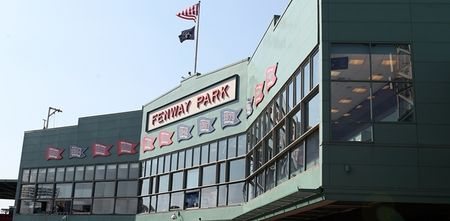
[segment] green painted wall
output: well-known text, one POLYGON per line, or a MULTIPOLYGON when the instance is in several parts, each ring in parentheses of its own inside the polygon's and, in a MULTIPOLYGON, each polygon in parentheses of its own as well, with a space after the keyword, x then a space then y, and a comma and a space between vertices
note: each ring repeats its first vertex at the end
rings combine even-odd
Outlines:
POLYGON ((450 86, 450 60, 448 54, 450 50, 450 2, 445 0, 323 0, 322 16, 323 22, 322 28, 323 68, 323 138, 325 144, 323 148, 323 183, 327 199, 355 201, 370 201, 375 200, 401 202, 411 202, 450 203, 450 177, 445 174, 450 174, 450 121, 448 117, 450 86), (330 89, 330 69, 329 52, 330 44, 335 42, 344 43, 378 42, 389 43, 409 43, 412 47, 413 70, 415 93, 416 121, 412 123, 375 123, 374 128, 374 144, 339 144, 330 142, 330 89), (345 172, 345 166, 350 166, 351 172, 345 172))

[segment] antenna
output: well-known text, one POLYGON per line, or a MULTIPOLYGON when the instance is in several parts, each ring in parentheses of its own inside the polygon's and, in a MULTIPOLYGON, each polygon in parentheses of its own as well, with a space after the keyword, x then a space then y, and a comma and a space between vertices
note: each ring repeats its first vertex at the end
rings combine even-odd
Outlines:
POLYGON ((62 110, 56 108, 50 107, 49 107, 48 111, 47 120, 44 120, 44 124, 45 123, 44 129, 48 129, 49 120, 50 116, 51 116, 57 113, 58 112, 62 112, 62 110))

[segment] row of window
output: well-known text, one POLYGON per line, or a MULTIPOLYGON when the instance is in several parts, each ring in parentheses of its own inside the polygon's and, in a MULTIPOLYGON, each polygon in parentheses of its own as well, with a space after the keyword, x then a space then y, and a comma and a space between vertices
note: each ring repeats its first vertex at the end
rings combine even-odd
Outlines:
POLYGON ((246 155, 246 134, 236 136, 232 136, 224 139, 218 140, 195 147, 186 149, 150 159, 142 162, 142 172, 141 177, 146 177, 153 176, 157 174, 161 174, 198 166, 210 163, 214 163, 220 161, 246 155))
POLYGON ((331 50, 331 117, 332 139, 335 141, 373 141, 372 128, 374 122, 409 122, 414 120, 414 104, 413 79, 411 59, 411 50, 410 45, 400 44, 333 44, 331 50))
POLYGON ((104 180, 127 179, 137 179, 139 176, 139 163, 124 163, 122 164, 118 164, 78 166, 51 168, 28 169, 24 169, 22 175, 22 183, 41 183, 64 182, 81 181, 104 180))

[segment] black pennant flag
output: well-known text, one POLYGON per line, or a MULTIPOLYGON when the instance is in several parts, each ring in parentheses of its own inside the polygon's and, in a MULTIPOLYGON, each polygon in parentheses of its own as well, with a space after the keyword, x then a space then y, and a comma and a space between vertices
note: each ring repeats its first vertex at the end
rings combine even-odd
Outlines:
POLYGON ((195 38, 195 26, 190 29, 185 30, 181 32, 181 34, 177 37, 179 37, 180 43, 181 43, 186 40, 194 40, 195 38))

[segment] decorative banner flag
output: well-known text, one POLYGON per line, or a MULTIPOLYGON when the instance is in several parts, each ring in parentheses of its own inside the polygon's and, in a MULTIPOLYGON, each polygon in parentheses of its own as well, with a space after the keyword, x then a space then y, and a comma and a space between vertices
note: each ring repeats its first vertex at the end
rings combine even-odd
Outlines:
POLYGON ((172 138, 174 134, 174 132, 162 131, 161 130, 158 137, 159 141, 159 145, 161 149, 164 146, 168 146, 172 144, 173 143, 172 138))
POLYGON ((60 160, 64 157, 62 157, 62 153, 64 152, 64 148, 60 148, 48 147, 46 151, 46 160, 60 160))
POLYGON ((175 15, 183 19, 189 20, 193 20, 195 22, 199 13, 199 5, 198 3, 185 9, 175 15))
POLYGON ((197 121, 198 127, 197 125, 198 131, 198 135, 200 136, 203 134, 205 134, 213 132, 215 129, 213 126, 216 120, 216 118, 213 118, 199 117, 197 121))
POLYGON ((267 92, 276 84, 277 78, 276 74, 277 68, 278 63, 276 64, 271 66, 266 69, 266 88, 267 92))
POLYGON ((142 147, 144 154, 147 151, 152 151, 156 148, 155 147, 154 145, 157 138, 155 137, 156 138, 150 137, 144 137, 142 143, 143 144, 142 147))
POLYGON ((185 30, 181 32, 181 34, 177 37, 179 37, 180 43, 181 43, 186 40, 194 40, 195 38, 195 26, 190 29, 185 30))
POLYGON ((224 128, 228 126, 233 126, 238 124, 241 122, 239 118, 239 116, 242 111, 242 109, 237 110, 233 110, 228 108, 221 110, 221 124, 222 128, 224 128))
POLYGON ((256 85, 255 88, 255 105, 256 107, 261 103, 264 98, 264 92, 263 94, 264 84, 265 83, 263 80, 263 82, 256 85))
POLYGON ((183 140, 188 140, 192 138, 192 136, 191 132, 194 126, 195 125, 189 126, 181 124, 177 126, 177 141, 179 142, 183 140))
POLYGON ((108 156, 111 154, 110 151, 111 147, 112 149, 112 145, 106 145, 95 143, 92 147, 92 155, 93 157, 100 156, 108 156))
POLYGON ((254 97, 250 97, 252 98, 247 98, 246 111, 247 119, 252 115, 253 111, 253 107, 254 97))
POLYGON ((86 148, 80 147, 72 145, 71 144, 70 149, 69 157, 70 159, 73 158, 82 158, 86 157, 85 152, 88 149, 86 148))
POLYGON ((119 156, 123 154, 135 154, 136 152, 136 148, 137 144, 125 141, 118 141, 117 146, 118 150, 118 154, 119 156))

